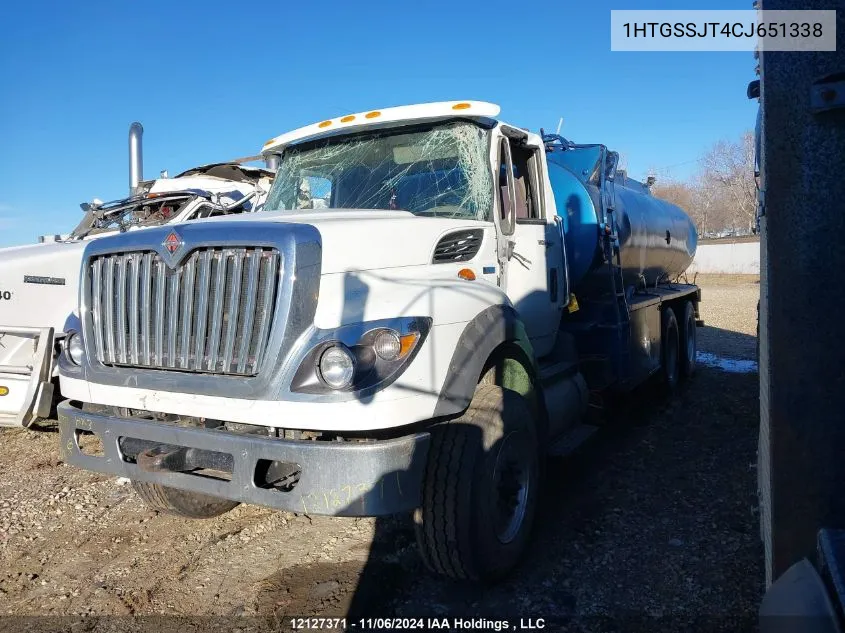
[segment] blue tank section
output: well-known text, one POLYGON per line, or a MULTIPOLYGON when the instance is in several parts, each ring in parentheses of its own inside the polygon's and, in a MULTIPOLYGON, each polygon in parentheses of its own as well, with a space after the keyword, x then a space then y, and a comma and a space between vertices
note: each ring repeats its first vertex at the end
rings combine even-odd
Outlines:
POLYGON ((597 206, 598 202, 585 185, 573 172, 550 160, 548 164, 549 178, 558 215, 562 217, 570 282, 574 286, 589 273, 596 263, 596 259, 600 254, 600 248, 597 206))
MULTIPOLYGON (((614 182, 606 184, 613 199, 623 278, 626 286, 645 283, 652 286, 663 277, 677 275, 685 271, 692 261, 697 247, 697 230, 689 216, 677 206, 652 196, 642 183, 620 175, 614 182)), ((601 246, 601 193, 599 188, 602 145, 572 147, 547 153, 549 179, 558 212, 563 221, 571 288, 576 292, 595 286, 607 272, 601 246)))

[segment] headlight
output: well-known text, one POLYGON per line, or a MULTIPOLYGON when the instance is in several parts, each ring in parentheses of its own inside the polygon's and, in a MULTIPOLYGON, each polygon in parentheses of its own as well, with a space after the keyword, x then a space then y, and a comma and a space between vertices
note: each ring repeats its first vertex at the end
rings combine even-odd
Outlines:
POLYGON ((399 318, 388 320, 350 325, 331 331, 318 332, 302 358, 291 383, 290 390, 295 393, 328 394, 342 392, 359 395, 376 391, 389 385, 410 363, 430 328, 430 319, 418 318, 399 318))
POLYGON ((400 335, 393 330, 385 329, 377 333, 374 338, 373 347, 376 354, 380 359, 387 361, 394 361, 399 358, 401 351, 401 342, 400 335))
POLYGON ((81 365, 85 352, 81 335, 75 332, 70 332, 67 337, 65 344, 65 348, 68 356, 73 363, 77 365, 81 365))
POLYGON ((349 387, 352 383, 355 366, 355 362, 353 357, 349 350, 342 344, 329 346, 321 355, 319 362, 319 371, 320 377, 325 384, 333 389, 339 390, 349 387))

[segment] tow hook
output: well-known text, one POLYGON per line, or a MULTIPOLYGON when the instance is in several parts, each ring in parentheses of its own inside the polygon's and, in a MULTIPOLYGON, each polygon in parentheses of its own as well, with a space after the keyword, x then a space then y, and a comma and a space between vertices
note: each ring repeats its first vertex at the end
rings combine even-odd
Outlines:
POLYGON ((192 470, 195 466, 189 466, 188 462, 194 461, 189 458, 188 454, 191 449, 175 447, 163 445, 159 445, 148 449, 138 454, 136 458, 137 465, 143 470, 149 472, 160 472, 164 471, 175 472, 183 472, 187 470, 192 470))

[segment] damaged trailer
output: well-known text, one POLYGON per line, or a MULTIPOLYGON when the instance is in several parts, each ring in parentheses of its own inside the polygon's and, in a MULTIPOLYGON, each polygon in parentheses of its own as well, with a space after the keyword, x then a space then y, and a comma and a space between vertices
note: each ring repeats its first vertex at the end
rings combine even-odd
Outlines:
POLYGON ((77 303, 79 270, 88 241, 109 235, 132 232, 168 223, 182 222, 256 211, 262 208, 274 176, 274 170, 241 164, 261 157, 247 158, 195 167, 171 177, 143 180, 141 145, 143 127, 135 122, 130 128, 130 197, 106 203, 97 200, 81 204, 85 216, 69 234, 39 237, 39 243, 0 249, 0 426, 29 426, 38 419, 49 417, 58 394, 58 368, 55 360, 63 344, 65 322, 77 303))

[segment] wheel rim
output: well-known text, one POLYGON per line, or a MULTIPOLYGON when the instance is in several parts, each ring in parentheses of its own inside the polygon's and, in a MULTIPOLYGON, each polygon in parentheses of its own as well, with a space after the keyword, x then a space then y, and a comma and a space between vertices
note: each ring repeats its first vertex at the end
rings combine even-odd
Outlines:
POLYGON ((519 533, 525 520, 531 483, 531 468, 532 464, 526 444, 526 433, 512 432, 503 439, 497 458, 492 482, 493 488, 492 495, 494 522, 497 538, 503 545, 513 541, 519 533))
POLYGON ((686 350, 689 363, 688 363, 690 367, 695 364, 697 348, 696 343, 696 332, 694 319, 690 318, 687 323, 686 332, 687 332, 686 343, 686 350))

